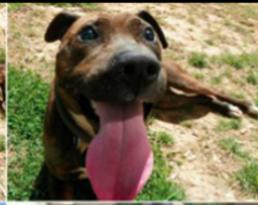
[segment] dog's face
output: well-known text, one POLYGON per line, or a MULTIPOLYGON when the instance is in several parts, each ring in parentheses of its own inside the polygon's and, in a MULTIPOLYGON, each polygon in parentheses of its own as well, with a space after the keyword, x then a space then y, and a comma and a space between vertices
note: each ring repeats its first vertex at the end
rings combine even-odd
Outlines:
POLYGON ((83 95, 89 99, 96 101, 123 102, 130 102, 138 99, 147 102, 153 102, 164 92, 166 84, 165 74, 161 66, 161 49, 167 47, 167 42, 161 29, 156 21, 149 13, 143 11, 135 15, 127 13, 115 15, 101 15, 90 18, 86 16, 80 17, 64 13, 58 14, 50 24, 45 36, 46 41, 50 42, 60 39, 61 43, 56 62, 56 73, 59 85, 71 93, 83 95))

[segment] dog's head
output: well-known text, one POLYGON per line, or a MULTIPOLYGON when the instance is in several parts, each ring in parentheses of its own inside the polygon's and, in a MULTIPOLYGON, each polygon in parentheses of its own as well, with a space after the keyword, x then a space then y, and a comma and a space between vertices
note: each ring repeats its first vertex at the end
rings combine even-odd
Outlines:
POLYGON ((127 13, 114 15, 103 14, 90 18, 86 16, 82 17, 65 13, 58 14, 52 21, 49 26, 45 35, 45 41, 50 42, 60 40, 61 42, 59 51, 57 55, 56 68, 56 73, 59 83, 63 88, 71 90, 69 93, 78 92, 78 86, 80 94, 95 101, 124 102, 130 102, 139 99, 145 102, 150 102, 154 101, 164 92, 166 80, 164 73, 161 67, 161 49, 167 47, 167 42, 162 30, 156 20, 147 11, 142 11, 137 14, 131 14, 127 13))

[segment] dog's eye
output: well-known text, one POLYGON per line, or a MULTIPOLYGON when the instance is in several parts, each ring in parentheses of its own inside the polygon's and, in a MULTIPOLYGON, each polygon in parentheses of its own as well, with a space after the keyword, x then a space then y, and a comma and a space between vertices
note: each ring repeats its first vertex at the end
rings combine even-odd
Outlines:
POLYGON ((153 28, 147 27, 144 31, 144 38, 149 41, 153 41, 155 37, 154 33, 152 29, 153 28))
POLYGON ((93 26, 87 26, 87 28, 86 26, 80 34, 79 33, 81 40, 85 41, 89 40, 93 40, 95 39, 99 37, 97 36, 99 36, 97 32, 93 26))

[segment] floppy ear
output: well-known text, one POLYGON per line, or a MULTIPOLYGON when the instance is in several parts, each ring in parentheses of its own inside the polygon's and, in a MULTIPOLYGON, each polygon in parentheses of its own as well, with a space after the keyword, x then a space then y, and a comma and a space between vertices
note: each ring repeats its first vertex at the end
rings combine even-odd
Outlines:
POLYGON ((80 16, 69 14, 64 12, 62 12, 57 15, 57 17, 56 15, 49 25, 45 34, 45 41, 50 42, 57 41, 55 40, 61 39, 68 29, 79 17, 80 16))
POLYGON ((165 36, 162 30, 157 22, 154 18, 154 17, 149 14, 148 12, 143 10, 144 11, 140 11, 138 14, 139 17, 149 23, 154 29, 158 35, 159 38, 162 44, 163 48, 167 48, 168 46, 168 44, 165 36))

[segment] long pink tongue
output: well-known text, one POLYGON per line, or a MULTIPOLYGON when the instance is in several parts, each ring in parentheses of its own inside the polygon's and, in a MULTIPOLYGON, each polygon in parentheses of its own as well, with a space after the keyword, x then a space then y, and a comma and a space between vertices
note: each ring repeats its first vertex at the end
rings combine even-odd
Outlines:
POLYGON ((90 145, 87 154, 86 163, 87 173, 94 190, 99 200, 130 200, 135 198, 135 197, 143 187, 151 174, 153 165, 153 156, 148 141, 143 118, 143 107, 141 103, 135 101, 135 103, 123 105, 114 105, 103 103, 97 103, 96 107, 97 112, 100 117, 101 124, 99 132, 90 145))

